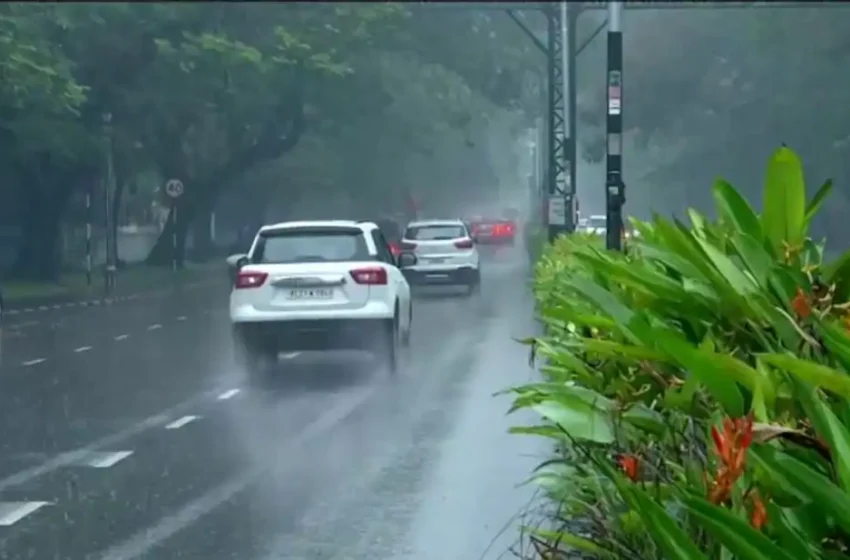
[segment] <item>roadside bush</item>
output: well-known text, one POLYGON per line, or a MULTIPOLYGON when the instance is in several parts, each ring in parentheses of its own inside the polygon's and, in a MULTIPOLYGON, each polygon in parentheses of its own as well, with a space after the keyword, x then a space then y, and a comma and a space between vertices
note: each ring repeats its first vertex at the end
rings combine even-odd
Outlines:
POLYGON ((513 428, 514 432, 553 439, 556 454, 540 466, 532 480, 543 488, 550 504, 553 525, 528 529, 538 558, 569 558, 578 551, 594 558, 793 560, 850 558, 850 293, 850 251, 833 263, 823 263, 823 246, 807 237, 808 225, 827 198, 832 184, 827 181, 807 204, 801 161, 784 146, 768 162, 761 216, 726 181, 718 180, 713 188, 717 221, 690 210, 690 225, 656 216, 651 222, 634 222, 641 239, 625 254, 607 252, 590 238, 566 236, 547 249, 535 268, 535 297, 546 334, 527 342, 544 361, 544 381, 510 389, 515 395, 514 409, 530 408, 540 415, 539 425, 513 428))

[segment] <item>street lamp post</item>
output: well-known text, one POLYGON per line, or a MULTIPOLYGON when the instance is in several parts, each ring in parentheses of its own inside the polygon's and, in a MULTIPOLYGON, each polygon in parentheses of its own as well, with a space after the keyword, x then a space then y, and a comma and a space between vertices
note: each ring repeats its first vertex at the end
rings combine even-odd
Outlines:
POLYGON ((112 210, 115 188, 115 181, 113 155, 113 143, 112 114, 108 112, 103 115, 105 139, 106 179, 104 183, 105 194, 104 198, 106 237, 106 246, 105 289, 106 295, 111 295, 114 289, 116 268, 116 240, 114 236, 115 230, 113 226, 114 218, 112 210))

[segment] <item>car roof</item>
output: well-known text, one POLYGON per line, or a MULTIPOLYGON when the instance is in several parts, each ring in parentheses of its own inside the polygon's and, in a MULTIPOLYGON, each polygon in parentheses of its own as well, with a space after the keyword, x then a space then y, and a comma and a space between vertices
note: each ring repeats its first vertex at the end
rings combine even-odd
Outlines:
POLYGON ((408 228, 413 227, 436 226, 463 226, 465 225, 463 221, 458 219, 433 219, 431 220, 423 220, 411 222, 407 226, 408 228))
POLYGON ((265 225, 260 229, 260 233, 272 231, 277 231, 289 229, 308 228, 355 228, 364 231, 368 231, 376 227, 374 223, 370 222, 360 222, 352 220, 310 220, 308 221, 291 221, 265 225))

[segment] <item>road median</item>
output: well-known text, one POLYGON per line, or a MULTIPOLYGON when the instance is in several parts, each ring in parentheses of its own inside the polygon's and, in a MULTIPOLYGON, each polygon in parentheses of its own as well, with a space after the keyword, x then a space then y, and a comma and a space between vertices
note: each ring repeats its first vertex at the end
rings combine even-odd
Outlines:
POLYGON ((114 288, 109 294, 105 288, 104 269, 93 272, 90 285, 84 272, 64 275, 58 282, 52 283, 20 282, 12 281, 2 283, 5 311, 11 311, 91 301, 121 299, 189 287, 225 282, 227 270, 226 264, 222 262, 210 262, 206 263, 187 263, 185 268, 175 271, 168 267, 161 267, 138 265, 119 270, 116 274, 114 288))

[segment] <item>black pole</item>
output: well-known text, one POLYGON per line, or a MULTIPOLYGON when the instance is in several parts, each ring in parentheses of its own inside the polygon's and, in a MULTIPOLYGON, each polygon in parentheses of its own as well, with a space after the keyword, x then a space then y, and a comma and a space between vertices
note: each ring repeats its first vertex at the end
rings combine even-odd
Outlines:
POLYGON ((567 110, 568 118, 568 139, 565 148, 568 152, 566 158, 570 163, 568 168, 569 176, 569 198, 572 207, 567 209, 571 216, 568 222, 571 232, 575 230, 577 224, 579 204, 577 193, 577 168, 578 164, 577 151, 578 140, 577 135, 577 80, 576 76, 577 64, 577 21, 583 7, 578 3, 567 3, 567 35, 566 39, 567 61, 567 94, 568 106, 567 110))
POLYGON ((621 25, 622 2, 608 2, 609 11, 607 66, 607 117, 606 122, 607 134, 606 169, 606 247, 611 250, 622 250, 623 215, 622 210, 625 201, 625 186, 622 175, 622 133, 623 129, 622 112, 623 76, 623 49, 621 25))

